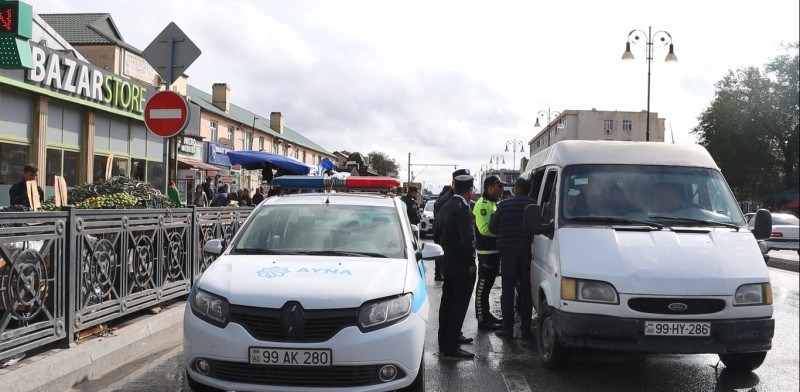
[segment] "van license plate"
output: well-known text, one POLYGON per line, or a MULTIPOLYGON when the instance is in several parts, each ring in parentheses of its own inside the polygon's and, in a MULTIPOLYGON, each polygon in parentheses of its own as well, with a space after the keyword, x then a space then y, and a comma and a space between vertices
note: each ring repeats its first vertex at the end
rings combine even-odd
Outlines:
POLYGON ((330 349, 290 349, 268 348, 257 348, 251 347, 249 350, 249 362, 252 364, 271 365, 288 366, 331 366, 332 362, 332 354, 330 349))
POLYGON ((660 321, 646 321, 645 323, 644 334, 648 336, 710 336, 711 329, 710 322, 682 322, 660 321))

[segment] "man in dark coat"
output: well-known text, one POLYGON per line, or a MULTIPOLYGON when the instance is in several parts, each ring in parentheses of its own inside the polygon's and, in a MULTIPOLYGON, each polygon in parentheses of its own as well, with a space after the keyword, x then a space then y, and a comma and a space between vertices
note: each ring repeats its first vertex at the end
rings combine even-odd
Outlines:
POLYGON ((217 193, 212 200, 210 204, 211 207, 222 207, 230 205, 228 198, 227 185, 219 186, 217 193))
POLYGON ((434 240, 441 245, 444 251, 442 266, 444 273, 444 281, 439 312, 439 325, 438 336, 439 348, 443 355, 458 358, 473 358, 474 354, 460 348, 459 343, 469 343, 472 339, 465 338, 460 332, 468 309, 475 281, 476 269, 476 254, 472 215, 467 201, 472 197, 473 178, 467 174, 454 178, 454 194, 442 207, 436 219, 439 230, 434 230, 434 240))
POLYGON ((402 199, 406 205, 407 209, 407 213, 409 221, 412 224, 418 225, 421 220, 419 209, 416 199, 418 193, 418 189, 414 186, 410 186, 406 195, 402 199))
MULTIPOLYGON (((38 172, 39 170, 37 166, 32 164, 26 164, 23 168, 23 180, 16 183, 9 188, 10 205, 20 205, 31 208, 31 205, 28 198, 26 183, 28 181, 36 180, 38 177, 38 172)), ((38 196, 40 204, 44 204, 44 191, 37 185, 38 196)))
MULTIPOLYGON (((439 196, 434 203, 434 242, 438 244, 435 233, 438 227, 437 222, 439 221, 438 214, 441 207, 453 196, 453 183, 456 177, 460 175, 470 175, 469 169, 458 169, 452 173, 453 182, 451 180, 451 185, 445 186, 439 196)), ((441 265, 441 258, 437 258, 435 261, 434 276, 435 274, 434 281, 444 281, 441 265)))
POLYGON ((501 297, 502 328, 496 332, 497 335, 509 339, 513 338, 513 330, 515 314, 514 300, 515 288, 519 290, 521 333, 523 338, 528 339, 532 337, 531 324, 532 312, 530 274, 530 269, 532 253, 532 236, 525 233, 523 229, 523 219, 525 210, 528 205, 535 204, 535 200, 529 197, 530 184, 525 178, 517 178, 514 184, 514 196, 498 204, 497 209, 489 224, 489 231, 496 235, 496 244, 500 253, 501 261, 502 290, 501 297))
POLYGON ((211 176, 207 176, 203 185, 202 183, 202 188, 206 196, 209 201, 213 200, 214 193, 213 190, 213 179, 211 176))

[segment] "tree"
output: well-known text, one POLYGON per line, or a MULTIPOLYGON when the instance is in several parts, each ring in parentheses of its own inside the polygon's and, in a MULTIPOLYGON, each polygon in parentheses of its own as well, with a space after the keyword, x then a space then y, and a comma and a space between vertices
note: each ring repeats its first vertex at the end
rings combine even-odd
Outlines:
POLYGON ((771 205, 776 193, 785 189, 796 189, 798 185, 798 143, 800 107, 798 102, 800 71, 798 55, 798 42, 784 46, 787 53, 777 57, 764 66, 763 72, 754 66, 731 71, 715 85, 715 98, 698 118, 700 124, 691 131, 698 135, 699 143, 708 149, 720 167, 738 199, 760 201, 771 205))
POLYGON ((371 167, 377 174, 381 176, 385 176, 389 173, 394 173, 395 178, 400 171, 400 167, 398 163, 383 152, 373 151, 368 154, 369 159, 369 163, 371 167))

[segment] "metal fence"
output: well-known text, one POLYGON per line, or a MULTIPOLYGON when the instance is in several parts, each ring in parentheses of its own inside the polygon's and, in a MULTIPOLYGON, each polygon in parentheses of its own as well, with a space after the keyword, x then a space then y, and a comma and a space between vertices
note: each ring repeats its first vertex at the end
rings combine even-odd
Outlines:
POLYGON ((80 331, 187 294, 193 282, 214 259, 201 250, 208 239, 223 239, 226 245, 252 211, 249 207, 236 208, 195 207, 172 209, 126 209, 82 210, 70 208, 57 212, 0 212, 0 359, 55 342, 72 343, 80 331))

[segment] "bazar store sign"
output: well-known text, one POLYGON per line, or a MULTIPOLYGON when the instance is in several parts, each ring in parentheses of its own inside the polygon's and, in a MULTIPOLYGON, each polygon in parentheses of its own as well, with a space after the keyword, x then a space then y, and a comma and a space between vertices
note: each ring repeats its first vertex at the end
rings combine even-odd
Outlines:
POLYGON ((218 143, 208 142, 207 155, 207 159, 208 163, 226 166, 232 166, 229 158, 227 155, 228 152, 233 151, 230 147, 218 143))
POLYGON ((102 69, 41 46, 32 45, 33 68, 26 72, 27 80, 49 88, 105 104, 112 107, 135 113, 143 113, 147 89, 143 86, 105 71, 102 69))

